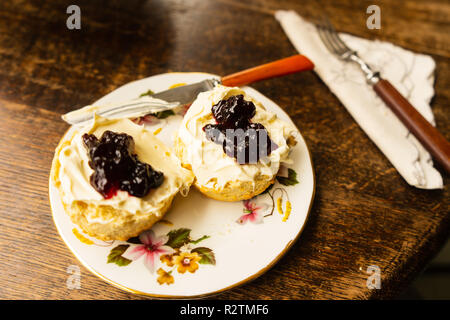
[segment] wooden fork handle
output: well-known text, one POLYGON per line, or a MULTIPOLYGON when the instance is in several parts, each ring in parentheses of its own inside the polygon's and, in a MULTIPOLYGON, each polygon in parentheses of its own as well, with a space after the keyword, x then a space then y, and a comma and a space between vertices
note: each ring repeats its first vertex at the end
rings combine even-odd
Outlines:
POLYGON ((314 68, 314 64, 306 57, 302 55, 295 55, 290 57, 268 63, 249 69, 223 77, 221 80, 223 85, 228 86, 242 86, 254 82, 274 77, 282 76, 301 71, 311 70, 314 68))
POLYGON ((441 133, 426 120, 387 80, 381 79, 374 85, 374 90, 396 115, 402 122, 422 144, 427 151, 433 156, 436 161, 440 163, 447 173, 450 173, 450 144, 441 133))

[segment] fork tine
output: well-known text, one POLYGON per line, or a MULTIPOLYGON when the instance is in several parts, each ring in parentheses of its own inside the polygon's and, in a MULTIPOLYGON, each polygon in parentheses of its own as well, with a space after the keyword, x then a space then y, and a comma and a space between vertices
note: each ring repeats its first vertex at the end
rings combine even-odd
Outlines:
POLYGON ((345 55, 347 53, 352 52, 352 50, 346 46, 346 45, 340 38, 330 21, 324 14, 321 20, 319 23, 316 23, 317 31, 318 29, 319 36, 324 44, 328 50, 334 54, 341 56, 345 55))
POLYGON ((327 27, 326 27, 322 25, 318 27, 318 32, 320 37, 322 41, 330 52, 334 54, 340 55, 343 49, 339 47, 331 36, 329 31, 327 27))
POLYGON ((343 49, 341 50, 351 51, 351 50, 342 40, 328 18, 329 17, 324 17, 325 19, 326 24, 330 32, 331 37, 335 40, 335 42, 343 49))
POLYGON ((338 54, 343 54, 347 49, 345 45, 343 45, 343 43, 338 37, 337 33, 333 27, 331 23, 327 17, 324 17, 325 21, 326 31, 327 29, 329 40, 333 43, 335 47, 337 47, 338 54))
POLYGON ((317 22, 316 25, 318 32, 319 36, 321 39, 323 43, 330 52, 334 54, 338 54, 338 50, 340 49, 333 45, 333 41, 329 38, 327 28, 325 24, 323 18, 322 21, 317 22))
POLYGON ((329 52, 336 54, 335 48, 331 46, 331 45, 325 35, 325 31, 322 26, 319 26, 318 24, 317 28, 320 39, 321 37, 322 42, 325 46, 329 52))

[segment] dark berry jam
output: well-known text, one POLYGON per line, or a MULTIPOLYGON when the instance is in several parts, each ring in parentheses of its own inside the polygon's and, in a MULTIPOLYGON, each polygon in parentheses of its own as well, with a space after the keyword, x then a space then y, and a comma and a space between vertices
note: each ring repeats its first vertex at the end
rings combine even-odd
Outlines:
POLYGON ((230 157, 236 158, 237 162, 241 164, 258 162, 260 158, 265 157, 278 147, 270 138, 266 129, 262 124, 250 122, 251 118, 255 115, 256 109, 253 102, 244 100, 244 95, 237 95, 220 101, 212 107, 212 112, 217 124, 209 124, 203 127, 205 133, 207 138, 214 143, 221 144, 225 153, 230 157))
POLYGON ((162 183, 164 179, 163 173, 156 171, 148 164, 139 161, 136 154, 134 154, 134 141, 132 137, 124 133, 117 133, 110 131, 105 131, 99 140, 94 134, 84 134, 82 137, 84 144, 88 151, 89 160, 89 166, 95 171, 90 177, 90 184, 106 199, 112 198, 119 190, 126 191, 131 195, 137 197, 143 197, 147 195, 150 189, 159 187, 162 183))

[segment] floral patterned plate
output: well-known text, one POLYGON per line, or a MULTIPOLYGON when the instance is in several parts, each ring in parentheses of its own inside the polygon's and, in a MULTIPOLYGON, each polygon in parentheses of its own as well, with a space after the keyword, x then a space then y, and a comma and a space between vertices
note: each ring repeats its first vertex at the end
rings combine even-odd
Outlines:
MULTIPOLYGON (((281 169, 274 185, 262 194, 248 201, 230 203, 209 199, 193 188, 187 197, 177 196, 174 201, 172 207, 162 220, 138 237, 123 241, 105 242, 88 236, 76 225, 72 223, 64 211, 57 191, 50 183, 49 192, 54 221, 61 236, 69 248, 86 268, 109 283, 130 292, 164 298, 197 297, 220 292, 244 283, 258 277, 274 265, 296 240, 304 226, 312 204, 315 186, 313 170, 310 155, 304 140, 299 132, 297 139, 298 143, 292 151, 293 164, 281 169)), ((142 95, 164 90, 171 87, 199 81, 216 76, 203 73, 167 73, 132 82, 121 87, 102 98, 95 103, 125 101, 142 95)), ((143 123, 163 141, 171 147, 173 134, 181 120, 185 110, 181 109, 174 112, 165 112, 135 120, 143 123)), ((244 90, 285 121, 292 122, 287 114, 273 102, 255 90, 245 86, 244 90)))

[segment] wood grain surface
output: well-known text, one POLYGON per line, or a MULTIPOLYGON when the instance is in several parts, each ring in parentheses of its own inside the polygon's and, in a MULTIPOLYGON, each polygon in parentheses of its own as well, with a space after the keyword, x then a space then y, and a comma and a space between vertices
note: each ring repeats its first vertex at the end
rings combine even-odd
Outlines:
MULTIPOLYGON (((68 126, 59 119, 61 114, 90 103, 121 85, 133 80, 168 71, 201 71, 224 75, 257 65, 297 54, 272 14, 275 9, 294 9, 307 18, 315 18, 324 10, 338 30, 369 38, 389 41, 408 49, 432 55, 437 65, 435 87, 436 93, 432 103, 438 129, 450 140, 450 2, 443 0, 376 1, 381 8, 381 30, 369 30, 365 27, 366 9, 374 1, 322 1, 266 0, 234 1, 78 0, 82 15, 82 30, 68 30, 66 8, 75 1, 55 0, 1 0, 0 8, 0 299, 144 299, 109 285, 82 267, 58 235, 52 220, 48 198, 48 177, 54 149, 68 126), (68 290, 66 284, 69 265, 79 265, 81 269, 81 290, 68 290)), ((311 151, 317 180, 316 196, 309 221, 299 240, 276 266, 254 281, 215 297, 226 299, 359 299, 396 297, 419 274, 449 236, 450 224, 448 185, 444 190, 425 191, 410 187, 357 125, 339 102, 314 73, 306 72, 256 83, 253 87, 275 101, 287 111, 302 132, 311 151), (366 287, 367 269, 372 264, 381 268, 381 290, 371 290, 366 287)))

